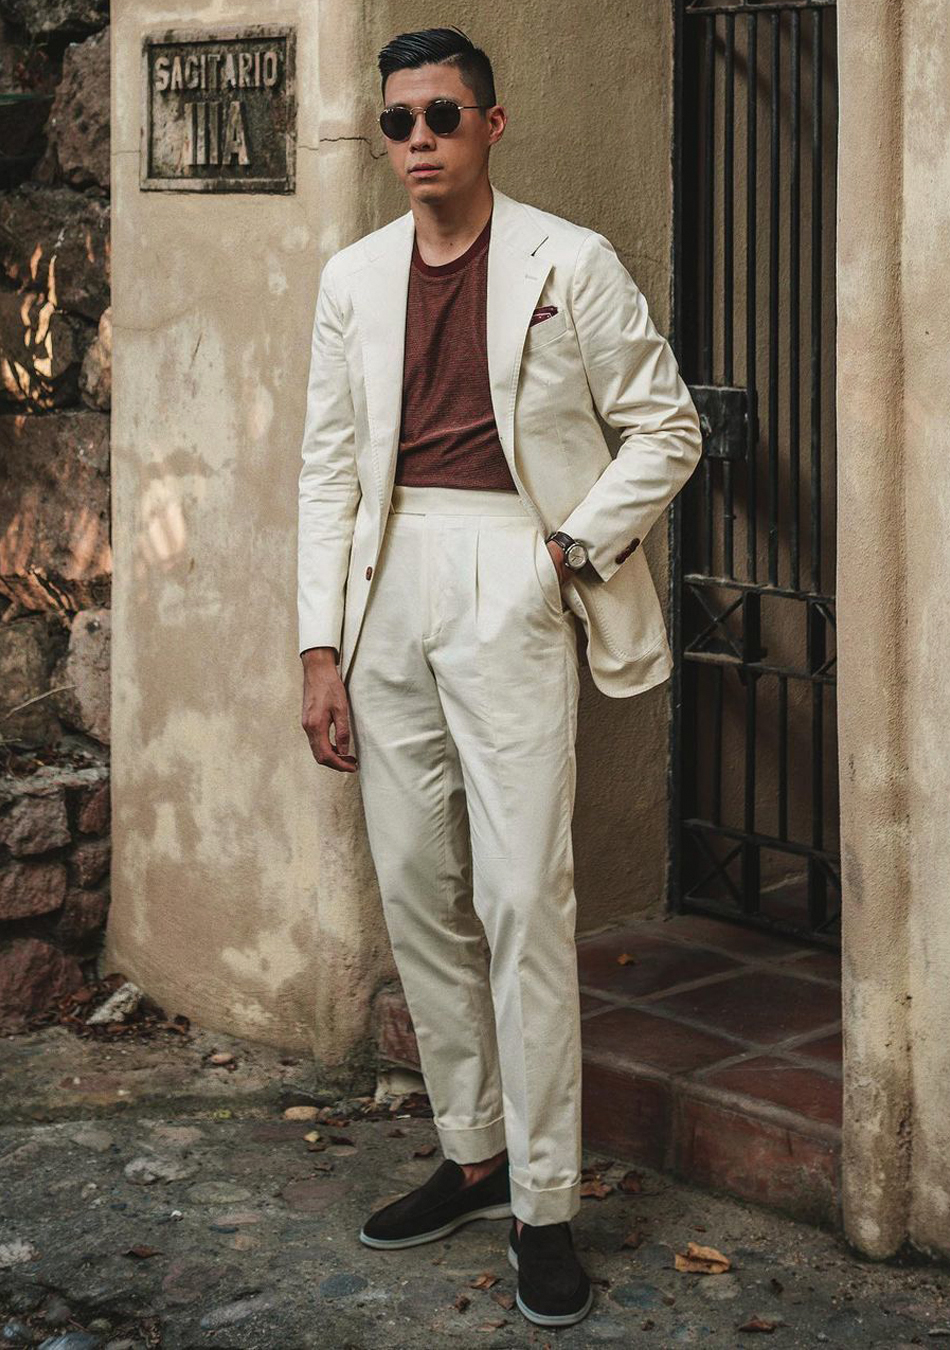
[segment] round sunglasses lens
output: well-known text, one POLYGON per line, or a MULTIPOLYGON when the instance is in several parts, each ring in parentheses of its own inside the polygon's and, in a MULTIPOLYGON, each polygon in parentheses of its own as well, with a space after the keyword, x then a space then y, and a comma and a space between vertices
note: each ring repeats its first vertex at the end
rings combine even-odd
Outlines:
POLYGON ((456 130, 460 122, 460 109, 456 103, 446 100, 435 100, 426 110, 425 119, 430 129, 438 135, 444 135, 456 130))
POLYGON ((409 110, 405 108, 384 110, 380 115, 379 122, 382 132, 387 138, 397 141, 407 140, 411 134, 413 125, 413 119, 409 110))

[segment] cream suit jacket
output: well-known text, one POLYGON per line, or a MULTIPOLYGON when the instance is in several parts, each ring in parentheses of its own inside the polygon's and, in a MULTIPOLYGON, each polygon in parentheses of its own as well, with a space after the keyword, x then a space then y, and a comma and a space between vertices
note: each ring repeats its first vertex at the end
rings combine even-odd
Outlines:
MULTIPOLYGON (((653 325, 643 296, 607 239, 595 231, 509 197, 492 186, 494 200, 487 266, 487 354, 491 396, 500 441, 520 498, 544 535, 559 528, 586 545, 595 576, 573 575, 563 583, 565 602, 584 625, 587 662, 597 688, 615 698, 635 694, 667 678, 673 665, 660 605, 642 545, 647 533, 694 469, 702 453, 699 418, 669 345, 653 325), (597 416, 623 433, 618 453, 612 457, 597 416), (552 318, 530 325, 532 311, 543 304, 558 307, 552 318)), ((340 676, 346 680, 383 538, 394 481, 401 415, 405 324, 414 221, 411 210, 332 255, 323 268, 316 302, 299 482, 298 551, 299 650, 326 645, 338 649, 340 676)))

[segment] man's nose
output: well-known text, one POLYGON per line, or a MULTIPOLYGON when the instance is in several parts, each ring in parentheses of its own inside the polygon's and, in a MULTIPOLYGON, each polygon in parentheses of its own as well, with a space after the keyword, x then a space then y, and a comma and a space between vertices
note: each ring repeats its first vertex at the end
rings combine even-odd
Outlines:
POLYGON ((419 110, 416 114, 412 133, 410 140, 410 145, 415 148, 424 148, 433 147, 435 143, 435 137, 425 120, 425 110, 419 110))

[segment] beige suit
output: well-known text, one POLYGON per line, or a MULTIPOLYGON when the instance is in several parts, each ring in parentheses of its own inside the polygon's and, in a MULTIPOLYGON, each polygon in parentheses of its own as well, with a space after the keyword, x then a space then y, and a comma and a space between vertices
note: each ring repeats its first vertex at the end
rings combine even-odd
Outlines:
MULTIPOLYGON (((623 698, 667 679, 672 664, 661 609, 641 541, 697 465, 702 448, 698 416, 669 345, 652 324, 644 298, 609 242, 597 232, 516 200, 495 189, 488 259, 487 344, 491 393, 500 441, 520 497, 543 535, 560 528, 587 546, 596 577, 576 576, 565 583, 565 602, 584 624, 591 677, 604 693, 623 698), (596 413, 623 432, 619 453, 612 459, 596 413), (556 305, 556 315, 529 327, 532 311, 539 305, 556 305)), ((315 315, 299 492, 298 600, 300 649, 333 645, 340 654, 340 672, 345 680, 370 593, 392 495, 400 424, 405 322, 414 219, 409 211, 333 255, 323 268, 315 315)))
POLYGON ((365 819, 392 948, 408 1004, 440 1142, 445 1156, 471 1164, 507 1148, 513 1213, 530 1225, 568 1221, 580 1206, 582 1067, 571 826, 575 796, 579 663, 574 615, 585 624, 589 667, 599 688, 614 696, 630 695, 667 677, 671 660, 660 608, 640 542, 695 465, 701 448, 697 416, 670 349, 650 320, 641 294, 604 237, 495 192, 488 261, 487 338, 490 387, 498 431, 517 491, 393 485, 400 422, 405 318, 414 223, 410 212, 333 256, 324 269, 317 303, 300 487, 299 548, 299 647, 336 646, 347 688, 365 819), (559 526, 587 545, 596 575, 560 582, 544 536, 559 526), (595 411, 625 432, 619 455, 611 460, 595 411), (533 309, 542 304, 557 307, 553 316, 530 326, 533 309))

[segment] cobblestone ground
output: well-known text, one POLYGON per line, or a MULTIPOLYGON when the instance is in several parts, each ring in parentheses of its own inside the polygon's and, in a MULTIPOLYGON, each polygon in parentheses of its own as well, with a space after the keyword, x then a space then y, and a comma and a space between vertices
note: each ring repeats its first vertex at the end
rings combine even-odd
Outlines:
POLYGON ((286 1120, 287 1102, 306 1102, 304 1066, 218 1038, 197 1037, 186 1047, 89 1048, 62 1030, 0 1043, 6 1123, 0 1124, 0 1344, 74 1350, 217 1346, 245 1350, 344 1350, 348 1347, 529 1346, 745 1346, 765 1335, 772 1346, 896 1347, 950 1343, 950 1270, 934 1265, 884 1265, 856 1259, 838 1236, 675 1183, 667 1177, 590 1154, 584 1158, 602 1196, 586 1196, 573 1225, 577 1250, 597 1288, 592 1313, 577 1327, 548 1331, 529 1324, 512 1304, 517 1277, 505 1257, 508 1221, 477 1221, 446 1240, 396 1252, 377 1252, 358 1242, 357 1231, 367 1213, 428 1177, 441 1159, 431 1119, 369 1097, 331 1101, 312 1093, 318 1119, 286 1120), (690 1241, 717 1248, 731 1264, 723 1274, 680 1273, 674 1259, 690 1241), (230 1065, 213 1066, 214 1053, 236 1056, 230 1065))

